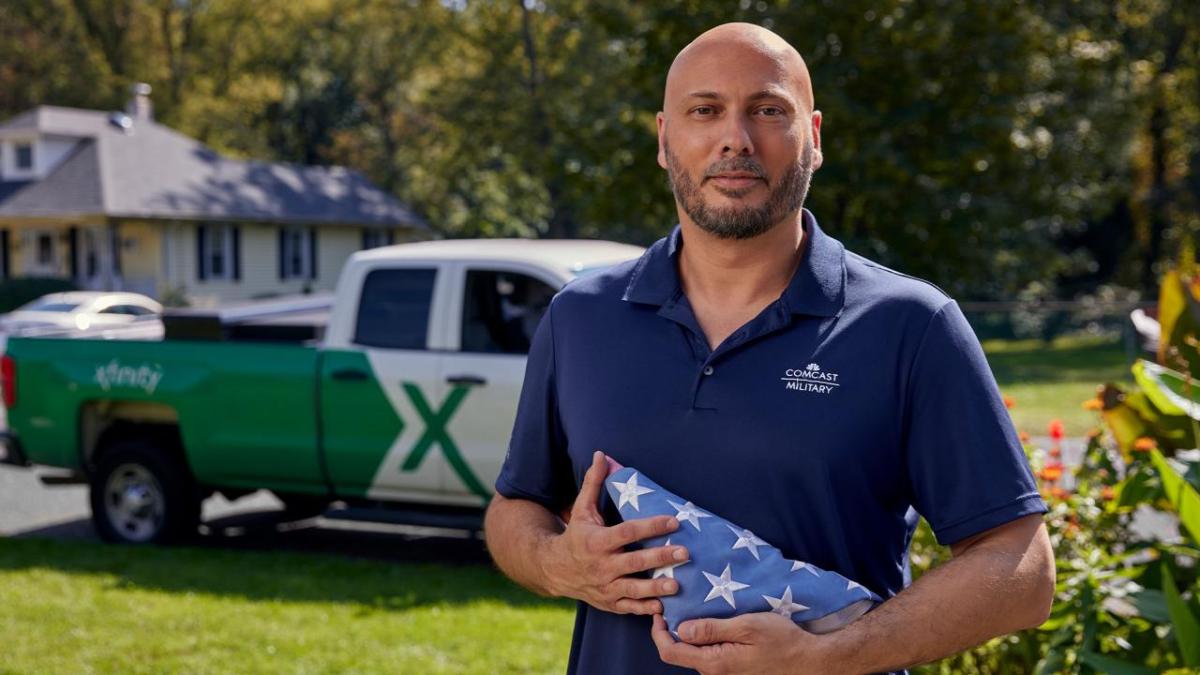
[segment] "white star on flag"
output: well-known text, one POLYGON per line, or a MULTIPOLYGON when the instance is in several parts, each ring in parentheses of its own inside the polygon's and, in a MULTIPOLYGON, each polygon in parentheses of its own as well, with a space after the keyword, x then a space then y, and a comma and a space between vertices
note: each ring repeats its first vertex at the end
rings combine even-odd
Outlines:
POLYGON ((798 570, 803 569, 813 575, 819 577, 820 573, 812 568, 811 566, 804 562, 798 561, 793 561, 790 571, 793 572, 798 570))
POLYGON ((748 548, 756 560, 761 559, 756 546, 767 546, 766 542, 757 537, 750 531, 746 529, 740 529, 727 524, 727 527, 739 537, 732 547, 735 550, 741 548, 748 548))
POLYGON ((784 592, 780 598, 775 598, 765 595, 761 596, 772 606, 771 612, 782 615, 786 618, 790 618, 793 613, 808 610, 807 606, 792 602, 792 591, 790 586, 786 586, 784 592))
POLYGON ((732 608, 736 609, 736 605, 733 597, 733 592, 744 589, 750 586, 731 579, 731 570, 728 563, 723 572, 719 577, 706 572, 702 572, 713 587, 705 598, 705 603, 717 597, 723 598, 732 608))
POLYGON ((694 526, 697 531, 702 530, 698 519, 712 517, 711 515, 704 512, 699 509, 690 501, 682 505, 671 500, 667 500, 670 505, 677 511, 676 518, 680 523, 688 522, 694 526))
POLYGON ((622 483, 613 480, 610 484, 614 486, 619 492, 619 497, 618 510, 628 503, 632 504, 634 509, 640 511, 638 501, 640 495, 648 494, 654 492, 652 489, 638 486, 638 474, 634 471, 626 483, 622 483))
MULTIPOLYGON (((674 568, 686 564, 691 561, 686 560, 684 561, 653 569, 652 579, 661 577, 674 578, 674 568)), ((669 537, 663 545, 664 546, 669 546, 672 544, 669 537)))

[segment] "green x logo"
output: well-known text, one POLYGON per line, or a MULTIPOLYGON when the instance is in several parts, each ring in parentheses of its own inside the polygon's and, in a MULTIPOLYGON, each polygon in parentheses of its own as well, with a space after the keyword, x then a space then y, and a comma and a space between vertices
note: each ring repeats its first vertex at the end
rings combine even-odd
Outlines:
POLYGON ((446 429, 448 422, 469 392, 469 387, 460 385, 454 387, 437 412, 432 409, 417 385, 405 381, 402 386, 416 410, 425 424, 425 431, 412 448, 401 467, 401 471, 410 472, 416 470, 435 443, 439 445, 447 461, 467 487, 474 493, 489 500, 492 495, 472 472, 446 429))

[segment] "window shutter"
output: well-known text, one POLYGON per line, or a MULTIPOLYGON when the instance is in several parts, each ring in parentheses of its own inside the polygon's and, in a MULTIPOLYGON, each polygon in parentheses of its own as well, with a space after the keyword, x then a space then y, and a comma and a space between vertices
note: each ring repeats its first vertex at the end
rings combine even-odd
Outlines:
POLYGON ((196 249, 197 253, 196 267, 198 280, 204 281, 207 277, 206 269, 207 245, 207 228, 203 225, 197 225, 196 229, 197 239, 196 249))
POLYGON ((316 227, 311 227, 308 232, 309 240, 309 279, 316 279, 318 276, 318 268, 317 264, 318 258, 318 252, 317 248, 318 240, 318 231, 316 227))
POLYGON ((369 248, 370 242, 369 238, 371 230, 368 228, 361 228, 361 237, 360 250, 365 250, 369 248))
POLYGON ((286 228, 282 227, 278 229, 278 275, 280 280, 284 280, 287 278, 286 269, 285 251, 286 239, 286 228))
POLYGON ((69 268, 68 272, 71 280, 79 280, 78 249, 79 232, 77 227, 72 226, 68 228, 68 262, 69 268))
POLYGON ((7 228, 0 231, 0 268, 1 266, 0 275, 3 279, 7 279, 11 278, 10 258, 10 232, 7 228))
POLYGON ((231 230, 232 264, 232 270, 233 280, 237 281, 241 280, 240 231, 240 227, 236 226, 232 226, 231 230))
POLYGON ((386 241, 388 245, 393 245, 395 242, 395 231, 389 227, 386 232, 386 241))
POLYGON ((111 235, 110 239, 112 247, 111 253, 112 257, 113 270, 116 275, 120 276, 122 272, 121 247, 121 240, 118 226, 113 225, 111 231, 111 235))

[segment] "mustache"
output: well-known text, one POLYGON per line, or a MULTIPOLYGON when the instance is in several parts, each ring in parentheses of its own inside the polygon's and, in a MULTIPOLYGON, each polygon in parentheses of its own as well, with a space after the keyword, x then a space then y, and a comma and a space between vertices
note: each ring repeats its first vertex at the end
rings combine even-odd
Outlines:
POLYGON ((765 169, 754 159, 744 156, 737 156, 719 160, 708 167, 704 175, 705 180, 722 173, 729 172, 744 172, 753 174, 757 178, 766 180, 767 176, 765 169))

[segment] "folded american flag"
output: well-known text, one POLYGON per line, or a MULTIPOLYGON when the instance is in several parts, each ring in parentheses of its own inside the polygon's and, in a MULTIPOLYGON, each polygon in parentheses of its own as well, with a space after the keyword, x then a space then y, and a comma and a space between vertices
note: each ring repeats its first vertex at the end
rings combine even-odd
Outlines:
POLYGON ((666 490, 635 469, 618 465, 610 459, 610 473, 606 480, 607 490, 623 520, 669 515, 678 519, 680 527, 669 535, 643 540, 642 546, 684 545, 689 551, 689 560, 653 570, 652 578, 665 577, 675 578, 679 588, 677 594, 661 597, 665 619, 673 635, 682 621, 698 618, 728 618, 745 613, 770 611, 788 618, 812 633, 828 633, 847 625, 883 600, 865 587, 837 573, 820 569, 808 563, 786 559, 779 550, 748 531, 700 508, 666 490))

